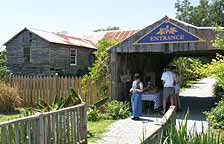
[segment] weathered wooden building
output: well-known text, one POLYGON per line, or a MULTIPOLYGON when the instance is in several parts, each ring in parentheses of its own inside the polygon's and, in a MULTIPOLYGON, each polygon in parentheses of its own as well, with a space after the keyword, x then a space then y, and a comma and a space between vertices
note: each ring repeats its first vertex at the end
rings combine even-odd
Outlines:
POLYGON ((90 33, 72 36, 65 35, 39 30, 25 28, 5 43, 6 47, 7 68, 11 73, 18 74, 31 74, 46 75, 55 74, 56 72, 67 75, 79 75, 85 72, 90 65, 94 62, 94 53, 98 41, 104 38, 107 39, 119 38, 121 42, 107 51, 111 53, 112 93, 112 98, 114 99, 123 100, 127 98, 128 90, 131 85, 131 80, 135 72, 139 72, 143 80, 150 75, 154 84, 159 87, 163 87, 160 78, 164 67, 175 57, 188 56, 214 56, 218 52, 223 53, 222 50, 214 48, 211 41, 215 39, 216 33, 214 27, 199 27, 165 16, 165 17, 150 25, 140 30, 116 31, 90 33))
POLYGON ((137 32, 131 36, 120 43, 113 47, 108 50, 111 54, 111 63, 112 85, 112 98, 114 99, 123 100, 127 99, 128 92, 131 85, 131 80, 133 76, 136 72, 140 73, 142 81, 149 76, 152 78, 152 82, 158 87, 162 87, 162 83, 160 79, 163 71, 163 68, 170 63, 170 62, 174 57, 205 56, 214 56, 218 52, 223 52, 222 50, 214 48, 211 41, 215 39, 216 33, 214 27, 199 27, 165 16, 165 17, 154 23, 137 32))
POLYGON ((101 32, 88 34, 84 34, 77 36, 71 36, 35 29, 25 28, 5 43, 6 47, 7 68, 9 72, 14 74, 33 75, 49 75, 53 74, 58 73, 62 75, 81 75, 85 73, 94 61, 94 53, 96 49, 96 45, 99 40, 103 38, 108 39, 112 39, 117 38, 121 40, 125 39, 137 31, 121 31, 101 32))
POLYGON ((95 51, 95 47, 90 41, 77 38, 49 32, 44 31, 40 30, 32 29, 25 28, 12 38, 5 43, 6 47, 7 68, 11 73, 16 74, 35 74, 44 75, 55 74, 56 72, 66 74, 77 74, 86 71, 87 67, 92 65, 93 59, 93 52, 95 51))

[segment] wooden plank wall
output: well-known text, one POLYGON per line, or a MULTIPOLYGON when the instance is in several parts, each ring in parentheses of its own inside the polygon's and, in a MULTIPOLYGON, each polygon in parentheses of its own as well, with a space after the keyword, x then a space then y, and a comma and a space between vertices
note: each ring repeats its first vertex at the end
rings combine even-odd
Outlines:
POLYGON ((17 119, 1 123, 0 124, 0 144, 69 144, 73 143, 74 144, 87 143, 87 124, 86 111, 86 107, 85 103, 83 103, 78 105, 50 112, 43 113, 17 119))
MULTIPOLYGON (((38 103, 39 99, 43 99, 45 101, 49 103, 52 103, 55 97, 56 96, 63 97, 67 97, 69 93, 70 89, 73 89, 82 97, 83 101, 87 103, 88 105, 93 104, 104 98, 104 97, 100 95, 100 88, 101 84, 91 84, 89 79, 86 84, 87 86, 87 92, 83 93, 81 85, 81 77, 61 76, 26 76, 14 75, 12 76, 6 77, 5 80, 13 87, 17 88, 19 93, 23 101, 22 106, 26 107, 27 106, 31 106, 37 103, 38 103)), ((108 85, 109 91, 110 89, 110 85, 108 85)), ((110 93, 106 96, 110 97, 110 93)))

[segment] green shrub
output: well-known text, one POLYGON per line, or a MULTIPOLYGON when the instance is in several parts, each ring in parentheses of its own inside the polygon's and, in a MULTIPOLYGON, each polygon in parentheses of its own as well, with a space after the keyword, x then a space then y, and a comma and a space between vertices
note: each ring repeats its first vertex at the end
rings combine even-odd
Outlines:
POLYGON ((212 108, 210 112, 205 112, 205 113, 207 117, 207 119, 210 125, 214 128, 219 128, 224 129, 224 99, 220 100, 216 107, 212 108))
POLYGON ((104 107, 107 114, 108 112, 108 116, 115 120, 118 119, 122 119, 126 118, 130 116, 130 107, 128 102, 112 101, 109 103, 107 103, 104 107))
POLYGON ((55 97, 52 103, 48 103, 44 100, 43 99, 39 99, 38 105, 37 103, 34 107, 33 107, 26 109, 26 115, 34 114, 36 112, 46 112, 50 111, 59 110, 59 109, 67 107, 76 105, 81 103, 82 101, 81 97, 76 93, 74 89, 70 89, 70 91, 68 97, 62 97, 60 98, 59 96, 55 96, 55 97))
POLYGON ((13 88, 8 85, 4 83, 0 83, 0 111, 3 112, 7 112, 5 113, 11 112, 15 112, 15 108, 20 104, 22 100, 21 99, 19 96, 18 92, 16 88, 13 88))
POLYGON ((171 61, 170 65, 175 65, 177 67, 177 71, 180 75, 180 81, 182 86, 186 86, 186 85, 189 80, 193 80, 198 79, 204 76, 202 74, 198 69, 204 64, 208 63, 209 59, 210 58, 202 58, 186 57, 177 57, 179 58, 175 58, 171 61))
POLYGON ((113 118, 109 115, 111 114, 105 113, 99 113, 99 119, 106 120, 112 120, 113 118))
POLYGON ((6 51, 2 51, 1 53, 0 51, 0 77, 3 77, 6 73, 6 51))
POLYGON ((213 91, 213 93, 220 101, 221 99, 224 94, 224 89, 216 83, 214 86, 213 91))
POLYGON ((87 115, 88 121, 94 121, 94 122, 99 120, 99 112, 95 106, 92 106, 88 108, 87 115))
POLYGON ((216 54, 216 58, 211 60, 213 61, 212 62, 208 64, 205 65, 199 69, 200 73, 204 74, 205 75, 214 77, 217 80, 216 85, 223 89, 224 89, 224 56, 220 55, 221 54, 216 54))

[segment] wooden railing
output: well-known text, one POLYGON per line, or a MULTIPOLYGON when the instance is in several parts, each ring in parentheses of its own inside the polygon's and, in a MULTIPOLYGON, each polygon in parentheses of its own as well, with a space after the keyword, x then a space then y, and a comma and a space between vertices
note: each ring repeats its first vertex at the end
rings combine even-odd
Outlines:
POLYGON ((161 123, 157 124, 157 128, 151 133, 151 135, 144 140, 143 144, 160 144, 160 143, 162 136, 162 132, 165 131, 169 124, 170 125, 174 125, 175 127, 176 121, 176 115, 175 106, 170 106, 169 110, 168 110, 162 118, 161 123))
POLYGON ((78 105, 58 110, 44 113, 37 114, 32 116, 25 117, 1 123, 0 122, 1 136, 0 140, 1 144, 56 144, 87 143, 87 128, 86 111, 86 107, 84 103, 78 105))
POLYGON ((87 89, 84 94, 81 85, 81 79, 80 77, 60 76, 29 76, 15 75, 11 75, 13 76, 8 76, 3 79, 13 87, 17 88, 22 99, 22 106, 24 107, 36 104, 40 98, 41 99, 45 101, 45 102, 52 103, 56 95, 59 97, 64 97, 68 96, 70 89, 74 89, 82 98, 86 103, 91 105, 105 97, 102 96, 110 97, 110 85, 106 85, 106 79, 105 82, 99 84, 92 84, 88 79, 85 85, 87 89), (108 89, 109 94, 108 92, 106 95, 102 95, 102 91, 104 90, 99 87, 103 87, 108 89))

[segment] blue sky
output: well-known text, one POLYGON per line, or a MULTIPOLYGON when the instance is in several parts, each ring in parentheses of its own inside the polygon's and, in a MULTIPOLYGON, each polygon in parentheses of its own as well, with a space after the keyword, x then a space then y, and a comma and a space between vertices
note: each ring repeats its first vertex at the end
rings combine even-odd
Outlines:
MULTIPOLYGON (((137 29, 142 28, 167 15, 171 17, 175 17, 176 11, 174 7, 175 0, 1 0, 0 5, 0 46, 14 35, 25 27, 37 28, 49 31, 56 32, 65 30, 70 33, 79 32, 90 32, 96 29, 105 27, 110 26, 118 26, 124 29, 137 29)), ((190 0, 194 5, 198 4, 198 0, 190 0)))

